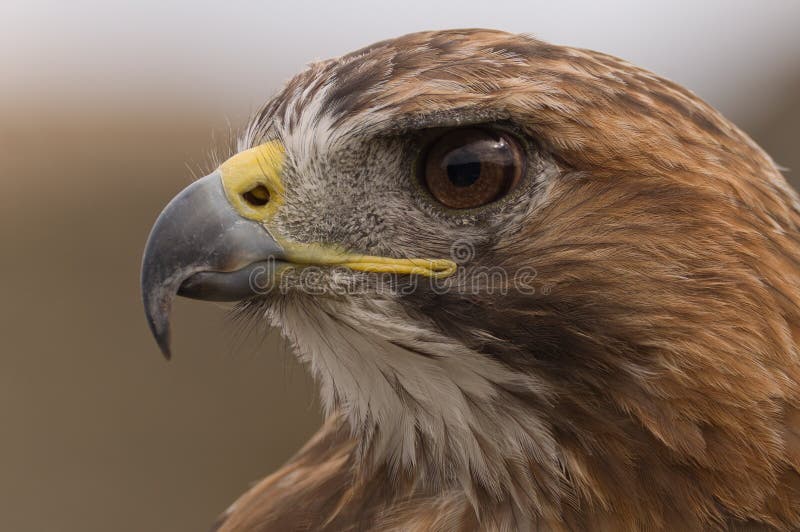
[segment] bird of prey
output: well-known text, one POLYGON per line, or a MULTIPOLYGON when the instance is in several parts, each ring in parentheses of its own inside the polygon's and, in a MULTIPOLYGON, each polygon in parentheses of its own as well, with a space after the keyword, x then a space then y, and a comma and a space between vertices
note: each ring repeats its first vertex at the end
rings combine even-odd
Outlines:
POLYGON ((472 29, 417 33, 377 43, 344 56, 315 63, 294 78, 254 116, 230 160, 180 193, 161 213, 147 243, 142 269, 143 298, 150 326, 165 354, 169 353, 168 313, 174 296, 240 301, 238 311, 281 330, 318 382, 327 422, 284 467, 250 488, 218 521, 219 530, 787 530, 800 528, 800 203, 768 155, 739 129, 685 88, 615 57, 498 31, 472 29))

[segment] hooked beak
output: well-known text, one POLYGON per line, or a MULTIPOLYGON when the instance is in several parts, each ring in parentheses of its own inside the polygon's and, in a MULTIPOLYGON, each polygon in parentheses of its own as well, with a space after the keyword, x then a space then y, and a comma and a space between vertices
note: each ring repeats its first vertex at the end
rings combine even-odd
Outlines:
POLYGON ((219 172, 215 172, 190 185, 175 197, 160 214, 148 238, 142 263, 141 278, 142 297, 149 326, 159 346, 166 357, 170 357, 170 339, 169 318, 172 302, 176 294, 192 298, 219 301, 233 301, 243 299, 254 294, 249 275, 259 266, 272 267, 275 263, 269 259, 281 260, 283 250, 262 225, 240 216, 227 201, 219 172))
POLYGON ((355 270, 419 275, 439 278, 451 275, 457 269, 454 262, 444 259, 401 259, 351 254, 333 246, 294 243, 285 238, 273 236, 267 227, 283 201, 284 191, 280 173, 284 152, 281 143, 270 142, 235 155, 214 172, 193 183, 177 195, 159 215, 146 243, 141 272, 141 290, 148 325, 165 357, 170 358, 170 337, 169 316, 175 295, 198 299, 218 301, 235 301, 258 295, 288 265, 339 265, 355 270))

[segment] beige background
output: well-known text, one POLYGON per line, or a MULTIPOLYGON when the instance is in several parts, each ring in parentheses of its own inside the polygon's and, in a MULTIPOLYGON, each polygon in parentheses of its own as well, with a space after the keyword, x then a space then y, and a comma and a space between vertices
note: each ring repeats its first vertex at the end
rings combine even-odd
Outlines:
POLYGON ((138 267, 145 238, 160 209, 174 193, 210 168, 211 153, 224 153, 248 115, 285 79, 312 59, 336 55, 379 39, 425 28, 483 26, 533 33, 549 40, 594 48, 626 57, 693 88, 753 135, 784 167, 799 168, 800 102, 800 3, 789 0, 761 2, 564 2, 410 2, 378 4, 371 2, 218 2, 111 4, 107 2, 4 2, 0 8, 0 425, 0 531, 168 531, 203 530, 248 484, 281 464, 320 423, 312 384, 280 340, 266 331, 245 331, 228 322, 220 305, 178 301, 174 315, 174 361, 165 363, 148 334, 139 300, 138 267))

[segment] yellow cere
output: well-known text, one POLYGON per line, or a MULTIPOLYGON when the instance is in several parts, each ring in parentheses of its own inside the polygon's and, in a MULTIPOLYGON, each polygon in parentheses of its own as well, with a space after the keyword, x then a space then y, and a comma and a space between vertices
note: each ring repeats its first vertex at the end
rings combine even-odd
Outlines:
MULTIPOLYGON (((227 199, 241 216, 268 225, 284 201, 284 188, 281 178, 281 171, 285 157, 285 149, 280 142, 272 141, 238 153, 223 163, 219 169, 227 199), (248 197, 264 201, 249 201, 248 197)), ((454 262, 446 259, 432 259, 420 258, 404 259, 352 254, 329 245, 296 243, 270 230, 272 235, 285 251, 283 259, 298 265, 319 265, 342 266, 355 270, 368 272, 406 274, 437 278, 445 278, 455 273, 457 266, 454 262)))
POLYGON ((272 141, 238 153, 224 162, 219 168, 222 178, 223 187, 228 200, 240 215, 246 218, 262 222, 266 221, 273 217, 279 206, 283 203, 284 189, 281 179, 281 170, 285 156, 285 150, 282 144, 276 141, 272 141), (262 205, 257 205, 245 199, 245 195, 251 191, 255 195, 260 195, 259 185, 265 187, 269 193, 269 199, 262 205))

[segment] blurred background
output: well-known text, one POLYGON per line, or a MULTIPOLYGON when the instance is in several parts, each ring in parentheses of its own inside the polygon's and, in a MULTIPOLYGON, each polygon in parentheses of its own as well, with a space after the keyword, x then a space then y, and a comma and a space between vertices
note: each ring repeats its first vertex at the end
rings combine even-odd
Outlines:
POLYGON ((596 49, 629 59, 689 87, 723 112, 768 150, 797 186, 800 163, 800 3, 792 0, 639 2, 563 1, 360 1, 268 3, 264 1, 112 2, 4 0, 0 5, 0 284, 0 531, 203 531, 247 486, 283 463, 321 423, 313 384, 277 335, 257 331, 248 335, 230 323, 222 306, 178 300, 174 314, 173 362, 165 363, 148 333, 139 299, 138 272, 142 249, 153 220, 172 195, 210 168, 213 153, 224 155, 246 120, 284 81, 310 61, 341 54, 374 41, 417 30, 475 26, 530 33, 552 42, 596 49))

